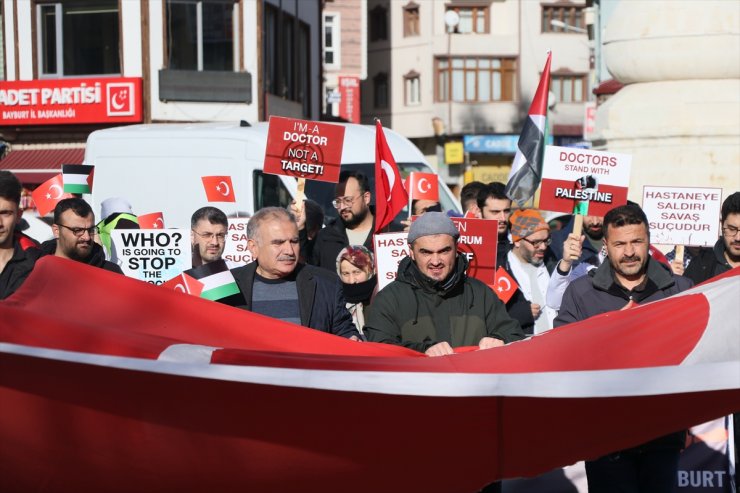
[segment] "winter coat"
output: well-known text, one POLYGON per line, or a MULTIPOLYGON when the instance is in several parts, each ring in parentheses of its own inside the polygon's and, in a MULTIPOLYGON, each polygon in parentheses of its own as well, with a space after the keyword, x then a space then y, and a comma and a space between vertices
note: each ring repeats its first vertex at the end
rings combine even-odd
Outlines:
MULTIPOLYGON (((93 242, 92 247, 92 251, 90 255, 87 259, 77 260, 81 263, 85 264, 119 274, 123 274, 121 268, 116 264, 106 260, 105 252, 102 246, 93 242)), ((43 255, 54 255, 57 247, 57 239, 51 239, 41 244, 41 250, 43 255)))
POLYGON ((8 262, 0 273, 0 299, 4 299, 8 297, 18 289, 31 272, 37 259, 41 256, 41 252, 37 247, 37 243, 33 240, 26 236, 21 234, 16 234, 14 238, 13 245, 14 250, 12 255, 8 262))
MULTIPOLYGON (((360 338, 360 334, 352 322, 352 318, 346 307, 346 302, 342 293, 341 284, 336 274, 312 266, 299 263, 291 276, 296 282, 300 312, 301 325, 318 330, 348 338, 354 335, 360 338)), ((255 261, 245 266, 236 268, 231 271, 241 292, 243 299, 243 303, 234 306, 250 311, 252 310, 252 294, 254 280, 258 263, 255 261)))
POLYGON ((508 343, 525 338, 518 323, 509 317, 503 304, 487 285, 466 275, 467 261, 464 255, 458 255, 452 276, 444 283, 435 281, 423 275, 409 256, 400 262, 396 280, 379 291, 368 310, 364 332, 369 341, 400 345, 421 352, 438 343, 446 341, 453 347, 466 346, 477 346, 483 337, 493 337, 508 343))
MULTIPOLYGON (((316 266, 336 272, 336 260, 341 250, 350 245, 344 224, 340 218, 335 218, 325 227, 318 232, 310 249, 302 249, 309 254, 309 263, 316 266)), ((372 252, 373 250, 373 238, 372 231, 374 231, 375 224, 374 219, 371 229, 363 245, 372 252)))
POLYGON ((697 257, 693 258, 684 272, 684 276, 691 279, 696 285, 729 270, 732 268, 725 257, 725 248, 724 239, 720 238, 712 248, 702 248, 697 257))

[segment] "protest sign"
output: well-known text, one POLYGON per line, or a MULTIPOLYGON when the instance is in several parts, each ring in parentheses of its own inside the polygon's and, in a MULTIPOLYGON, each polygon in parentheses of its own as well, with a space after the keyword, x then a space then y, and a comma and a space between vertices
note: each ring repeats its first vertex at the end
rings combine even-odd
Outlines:
POLYGON ((181 273, 192 266, 191 247, 189 231, 182 229, 160 230, 156 229, 125 230, 113 230, 111 234, 112 246, 120 263, 121 268, 126 276, 159 285, 181 273))
POLYGON ((467 272, 468 276, 478 279, 493 288, 495 282, 498 222, 484 219, 451 218, 460 233, 457 245, 458 252, 467 256, 469 264, 467 272))
POLYGON ((271 116, 269 123, 268 134, 264 164, 264 171, 268 173, 336 183, 339 177, 345 128, 339 125, 271 116))
POLYGON ((384 233, 374 235, 374 249, 376 268, 378 279, 378 290, 382 289, 396 278, 399 263, 408 255, 407 232, 399 232, 395 233, 384 233))
POLYGON ((222 258, 227 261, 242 265, 250 263, 253 259, 247 247, 247 224, 250 218, 228 218, 228 228, 225 246, 222 258))
POLYGON ((545 152, 539 207, 542 210, 576 214, 601 216, 614 207, 626 204, 627 198, 631 165, 631 155, 583 149, 547 146, 545 152))
POLYGON ((699 246, 710 246, 714 244, 719 236, 719 230, 722 190, 718 188, 674 187, 644 186, 642 207, 649 221, 651 237, 651 243, 656 244, 699 246))

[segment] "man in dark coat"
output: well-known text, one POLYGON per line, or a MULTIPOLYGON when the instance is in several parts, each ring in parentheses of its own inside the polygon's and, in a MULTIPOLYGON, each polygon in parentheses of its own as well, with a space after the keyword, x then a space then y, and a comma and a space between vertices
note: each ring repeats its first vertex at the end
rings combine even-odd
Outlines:
POLYGON ((93 240, 98 231, 92 209, 88 203, 82 199, 77 197, 64 199, 57 203, 54 210, 54 222, 52 229, 55 238, 41 244, 41 249, 44 255, 54 255, 120 274, 124 274, 117 264, 106 260, 104 248, 93 240))
MULTIPOLYGON (((604 216, 604 239, 607 250, 607 260, 601 266, 572 282, 565 291, 559 313, 554 322, 555 327, 589 318, 606 312, 629 308, 635 305, 663 299, 690 288, 692 284, 690 280, 672 274, 668 267, 653 259, 649 254, 649 238, 648 221, 643 211, 635 203, 614 208, 604 216)), ((626 450, 618 451, 598 459, 585 462, 589 493, 614 493, 627 491, 643 493, 669 493, 673 491, 677 473, 679 455, 685 439, 685 432, 680 431, 626 450)))
POLYGON ((278 207, 269 207, 259 210, 247 224, 248 247, 255 261, 250 264, 231 270, 243 297, 243 303, 235 306, 247 310, 355 340, 359 340, 360 334, 354 325, 341 289, 341 284, 336 274, 316 267, 299 263, 299 234, 294 216, 286 210, 278 207))
POLYGON ((0 174, 0 299, 5 299, 18 289, 33 269, 36 259, 40 256, 40 252, 35 241, 17 231, 17 227, 22 217, 23 212, 20 206, 22 187, 17 177, 8 171, 2 170, 0 174))
POLYGON ((432 356, 452 354, 454 347, 475 345, 482 349, 496 347, 525 338, 519 324, 509 317, 503 304, 487 285, 466 275, 467 261, 465 255, 458 255, 456 244, 459 234, 450 218, 440 212, 427 212, 411 224, 408 236, 411 255, 400 262, 396 279, 377 294, 370 307, 364 331, 370 341, 401 345, 432 356))

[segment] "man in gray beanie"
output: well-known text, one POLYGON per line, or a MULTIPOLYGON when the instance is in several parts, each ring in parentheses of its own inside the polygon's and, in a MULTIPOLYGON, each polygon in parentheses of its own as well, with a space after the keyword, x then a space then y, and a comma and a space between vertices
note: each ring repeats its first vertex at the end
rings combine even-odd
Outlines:
POLYGON ((369 341, 401 345, 432 356, 441 356, 454 353, 453 348, 461 346, 477 346, 481 349, 493 348, 525 337, 518 323, 509 317, 503 304, 488 286, 476 279, 467 277, 467 258, 457 253, 458 230, 449 217, 440 212, 427 212, 412 223, 408 234, 409 256, 400 262, 396 279, 377 294, 370 307, 365 326, 365 333, 369 341))

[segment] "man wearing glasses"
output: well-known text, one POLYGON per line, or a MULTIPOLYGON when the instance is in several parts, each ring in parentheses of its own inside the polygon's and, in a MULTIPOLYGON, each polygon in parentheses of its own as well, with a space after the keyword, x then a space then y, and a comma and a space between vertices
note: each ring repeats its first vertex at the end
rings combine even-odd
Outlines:
MULTIPOLYGON (((343 171, 340 175, 336 188, 335 197, 333 204, 338 213, 338 217, 317 233, 309 263, 336 272, 336 258, 342 249, 350 245, 362 245, 373 251, 373 242, 374 216, 370 209, 371 194, 369 180, 363 173, 356 171, 343 171)), ((302 244, 307 241, 305 227, 305 216, 303 212, 298 219, 299 232, 302 244)))
POLYGON ((519 209, 512 214, 510 218, 513 247, 506 255, 504 267, 519 285, 519 289, 507 304, 507 310, 510 316, 518 321, 526 334, 538 333, 551 329, 556 312, 545 304, 551 269, 554 264, 549 246, 551 242, 549 226, 538 210, 530 209, 519 209))
POLYGON ((20 207, 22 188, 21 184, 15 175, 8 171, 0 170, 0 299, 5 299, 18 289, 31 272, 40 253, 36 247, 38 243, 16 230, 21 219, 23 211, 20 207))
MULTIPOLYGON (((209 206, 201 208, 194 212, 191 218, 191 224, 192 264, 194 268, 206 264, 221 260, 225 249, 226 240, 228 228, 228 219, 224 212, 217 208, 209 206)), ((240 265, 226 260, 228 268, 234 268, 240 265)))
POLYGON ((105 259, 105 253, 103 247, 94 241, 98 232, 93 211, 89 204, 81 198, 68 198, 60 201, 54 209, 54 222, 52 229, 55 238, 41 244, 41 249, 44 255, 53 255, 121 274, 124 274, 118 265, 105 259))

